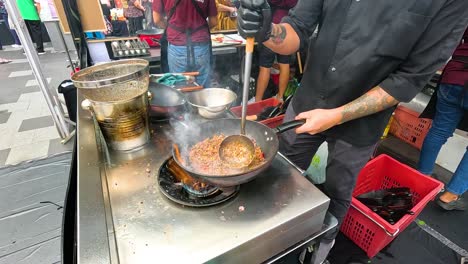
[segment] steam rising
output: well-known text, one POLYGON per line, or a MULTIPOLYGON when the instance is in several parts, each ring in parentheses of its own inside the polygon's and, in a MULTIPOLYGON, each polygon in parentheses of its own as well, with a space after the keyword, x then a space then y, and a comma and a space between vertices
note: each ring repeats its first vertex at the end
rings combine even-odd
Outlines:
POLYGON ((189 113, 185 113, 182 120, 170 119, 170 124, 174 131, 166 131, 164 132, 167 137, 171 139, 174 143, 178 145, 180 150, 182 159, 188 160, 188 155, 189 149, 201 136, 201 130, 199 124, 203 122, 202 120, 194 120, 193 116, 189 113))

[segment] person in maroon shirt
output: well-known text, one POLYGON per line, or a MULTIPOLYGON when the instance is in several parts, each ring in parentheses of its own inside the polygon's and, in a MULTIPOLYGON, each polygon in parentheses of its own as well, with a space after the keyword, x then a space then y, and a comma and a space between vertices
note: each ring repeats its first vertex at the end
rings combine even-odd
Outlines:
MULTIPOLYGON (((259 44, 259 62, 260 68, 257 83, 255 101, 259 101, 262 100, 270 79, 270 70, 273 65, 275 58, 279 66, 280 72, 277 99, 282 100, 289 80, 290 66, 290 56, 277 54, 272 51, 261 44, 259 44)), ((280 23, 283 18, 288 14, 289 10, 295 6, 298 0, 267 0, 271 8, 272 16, 272 23, 280 23)))
MULTIPOLYGON (((451 59, 444 69, 436 96, 435 110, 435 114, 431 128, 425 139, 422 147, 418 169, 421 172, 428 175, 432 173, 437 156, 442 146, 453 134, 458 125, 462 125, 464 130, 468 131, 466 122, 460 123, 464 117, 468 108, 468 30, 467 28, 460 43, 453 54, 451 59)), ((460 199, 461 195, 468 190, 468 147, 452 178, 448 184, 444 193, 437 199, 437 204, 446 210, 466 210, 466 203, 460 199)))
POLYGON ((168 43, 167 54, 167 60, 170 72, 181 72, 198 71, 197 82, 204 87, 208 87, 210 83, 211 59, 211 45, 210 28, 217 26, 217 12, 215 0, 153 0, 153 15, 154 21, 160 28, 164 28, 168 43))

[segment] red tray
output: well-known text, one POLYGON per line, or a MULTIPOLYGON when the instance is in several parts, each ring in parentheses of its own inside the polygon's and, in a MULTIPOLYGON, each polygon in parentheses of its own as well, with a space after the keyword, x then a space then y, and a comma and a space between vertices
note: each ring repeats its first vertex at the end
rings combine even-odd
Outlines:
MULTIPOLYGON (((276 106, 281 102, 275 98, 270 98, 265 100, 264 100, 254 103, 248 104, 247 109, 247 115, 257 115, 261 113, 264 109, 268 107, 276 106)), ((260 121, 259 122, 266 125, 271 128, 274 128, 281 124, 284 118, 284 114, 279 116, 267 119, 260 121)), ((240 117, 242 111, 241 106, 236 106, 238 107, 233 107, 229 110, 237 117, 240 117)))

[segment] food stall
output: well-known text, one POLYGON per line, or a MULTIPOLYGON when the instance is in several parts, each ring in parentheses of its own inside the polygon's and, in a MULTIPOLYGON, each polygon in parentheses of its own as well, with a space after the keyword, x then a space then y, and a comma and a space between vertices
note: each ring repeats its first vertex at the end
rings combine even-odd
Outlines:
MULTIPOLYGON (((184 138, 194 136, 198 127, 207 122, 217 122, 224 118, 232 118, 230 111, 222 110, 212 119, 203 118, 194 107, 187 107, 185 112, 156 119, 143 115, 140 125, 146 123, 149 134, 148 142, 125 141, 134 146, 141 146, 130 150, 117 150, 127 147, 109 137, 109 127, 104 126, 97 100, 107 93, 97 96, 90 87, 95 87, 100 81, 76 82, 89 71, 104 78, 96 67, 105 67, 106 63, 81 71, 73 77, 78 89, 78 97, 84 108, 78 111, 78 144, 77 153, 78 165, 77 254, 79 263, 163 263, 171 261, 177 263, 237 263, 247 260, 251 263, 274 262, 285 255, 319 237, 325 232, 336 226, 337 222, 333 216, 327 214, 329 199, 303 176, 302 171, 276 151, 272 154, 270 163, 250 181, 234 186, 217 186, 205 196, 192 190, 171 170, 170 163, 173 156, 173 144, 183 144, 184 138)), ((121 74, 112 76, 119 81, 111 84, 107 79, 107 89, 119 89, 125 86, 124 81, 143 84, 142 98, 148 98, 144 87, 157 85, 144 73, 133 74, 121 74)), ((120 106, 111 103, 107 109, 107 121, 117 114, 120 106)), ((265 135, 269 141, 277 135, 265 135)), ((119 136, 130 135, 129 130, 119 136)), ((251 131, 248 125, 247 136, 251 131)))

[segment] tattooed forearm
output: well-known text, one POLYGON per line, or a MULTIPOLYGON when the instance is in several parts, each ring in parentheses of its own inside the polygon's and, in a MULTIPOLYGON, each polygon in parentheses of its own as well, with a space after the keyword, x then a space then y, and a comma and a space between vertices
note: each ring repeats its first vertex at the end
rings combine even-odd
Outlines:
POLYGON ((271 35, 270 39, 276 44, 281 44, 285 40, 287 31, 286 30, 285 26, 281 24, 273 24, 272 29, 271 35))
POLYGON ((386 92, 380 87, 375 87, 360 97, 353 101, 341 107, 341 112, 342 116, 340 124, 342 123, 359 118, 365 116, 370 115, 396 105, 398 102, 397 100, 386 92))

